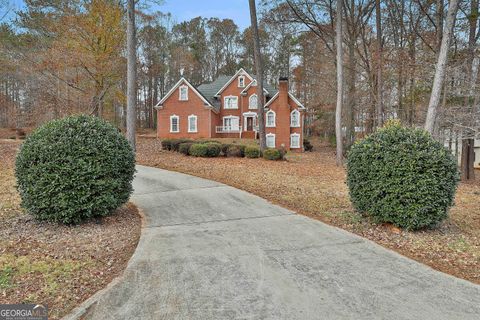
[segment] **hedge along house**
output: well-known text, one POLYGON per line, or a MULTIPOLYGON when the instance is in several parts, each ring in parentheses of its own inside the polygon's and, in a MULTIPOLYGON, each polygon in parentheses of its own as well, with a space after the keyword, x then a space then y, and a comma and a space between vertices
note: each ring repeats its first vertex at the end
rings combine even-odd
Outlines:
MULTIPOLYGON (((211 83, 205 84, 195 87, 186 78, 181 78, 165 96, 159 101, 155 107, 157 111, 157 138, 243 138, 258 139, 258 112, 257 83, 254 77, 243 69, 239 69, 233 76, 221 76, 211 83)), ((288 78, 280 78, 278 90, 264 83, 266 137, 267 147, 276 148, 284 147, 289 150, 296 151, 303 151, 303 140, 305 108, 288 90, 288 78)))

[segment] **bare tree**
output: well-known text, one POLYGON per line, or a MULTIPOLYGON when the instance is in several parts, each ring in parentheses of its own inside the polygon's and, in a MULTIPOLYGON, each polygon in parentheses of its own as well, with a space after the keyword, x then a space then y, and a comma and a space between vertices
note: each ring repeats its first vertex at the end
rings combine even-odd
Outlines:
POLYGON ((434 130, 438 110, 438 106, 440 101, 447 63, 447 56, 449 49, 453 31, 459 0, 450 0, 447 16, 445 29, 443 30, 443 34, 441 42, 440 50, 436 67, 433 85, 429 103, 427 115, 425 123, 425 130, 432 134, 434 130))
POLYGON ((381 127, 383 124, 383 63, 384 65, 383 58, 383 39, 381 19, 381 9, 380 4, 381 6, 380 0, 376 0, 375 4, 376 12, 376 33, 378 50, 377 55, 378 55, 377 59, 377 113, 377 127, 381 127))
POLYGON ((336 108, 335 121, 336 143, 336 162, 337 166, 341 166, 343 163, 343 151, 342 128, 342 121, 343 89, 343 30, 342 26, 343 22, 342 15, 342 8, 343 0, 337 0, 337 4, 336 29, 336 47, 337 77, 337 97, 336 108))
POLYGON ((265 122, 264 117, 264 103, 263 80, 263 69, 261 53, 260 48, 260 42, 257 19, 256 8, 255 0, 249 0, 251 22, 252 32, 253 30, 254 53, 256 72, 257 76, 257 80, 258 112, 259 132, 260 148, 262 151, 266 149, 265 122))
POLYGON ((133 150, 136 150, 135 132, 136 130, 136 42, 135 19, 135 0, 127 0, 127 51, 127 109, 126 128, 127 138, 133 150))

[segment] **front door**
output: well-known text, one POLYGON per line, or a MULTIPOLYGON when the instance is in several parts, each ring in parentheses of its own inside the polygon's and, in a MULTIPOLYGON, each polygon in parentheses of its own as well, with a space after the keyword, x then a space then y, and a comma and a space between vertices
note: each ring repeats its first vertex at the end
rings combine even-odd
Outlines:
POLYGON ((246 118, 247 122, 247 131, 253 131, 253 117, 248 117, 246 118))

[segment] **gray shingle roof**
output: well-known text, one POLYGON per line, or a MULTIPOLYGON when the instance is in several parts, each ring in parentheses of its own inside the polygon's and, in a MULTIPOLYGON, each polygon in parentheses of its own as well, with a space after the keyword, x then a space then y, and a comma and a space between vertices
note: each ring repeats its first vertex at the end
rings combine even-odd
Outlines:
POLYGON ((214 98, 215 94, 229 81, 232 76, 228 76, 222 75, 217 78, 217 79, 210 83, 202 84, 201 85, 197 87, 197 90, 215 107, 218 111, 220 107, 220 101, 214 98))
MULTIPOLYGON (((220 75, 217 79, 210 83, 202 84, 196 88, 218 111, 220 107, 220 101, 214 98, 215 94, 232 78, 232 76, 220 75)), ((265 82, 264 83, 264 87, 269 93, 270 97, 273 97, 277 93, 277 89, 276 89, 271 85, 265 82)))

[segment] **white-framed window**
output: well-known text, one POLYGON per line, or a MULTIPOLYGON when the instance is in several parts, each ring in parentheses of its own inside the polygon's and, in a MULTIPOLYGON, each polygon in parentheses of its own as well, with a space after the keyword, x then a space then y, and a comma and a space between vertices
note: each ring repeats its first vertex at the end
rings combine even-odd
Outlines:
POLYGON ((196 133, 197 131, 197 116, 192 114, 193 115, 188 116, 188 132, 191 133, 196 133))
POLYGON ((239 117, 237 116, 226 116, 224 117, 223 118, 223 125, 226 131, 227 130, 238 130, 239 128, 239 117))
POLYGON ((224 99, 224 109, 238 109, 238 97, 236 96, 226 96, 224 99))
POLYGON ((290 125, 292 127, 300 127, 300 112, 296 109, 291 112, 290 117, 291 122, 290 125))
POLYGON ((182 101, 188 101, 188 86, 186 85, 181 85, 179 88, 179 100, 182 101))
POLYGON ((249 97, 249 109, 257 109, 258 107, 258 98, 256 94, 254 94, 249 97))
POLYGON ((266 135, 266 146, 269 148, 275 148, 275 134, 271 133, 267 134, 266 135))
POLYGON ((266 127, 275 127, 276 125, 276 115, 274 111, 273 110, 269 110, 266 114, 266 127))
POLYGON ((298 133, 294 133, 290 135, 290 148, 300 148, 300 134, 298 133))
POLYGON ((243 87, 241 88, 245 87, 245 77, 243 76, 239 76, 238 79, 238 87, 243 87))
POLYGON ((171 115, 173 116, 170 116, 170 132, 173 133, 178 133, 180 131, 179 128, 179 116, 175 115, 171 115))

